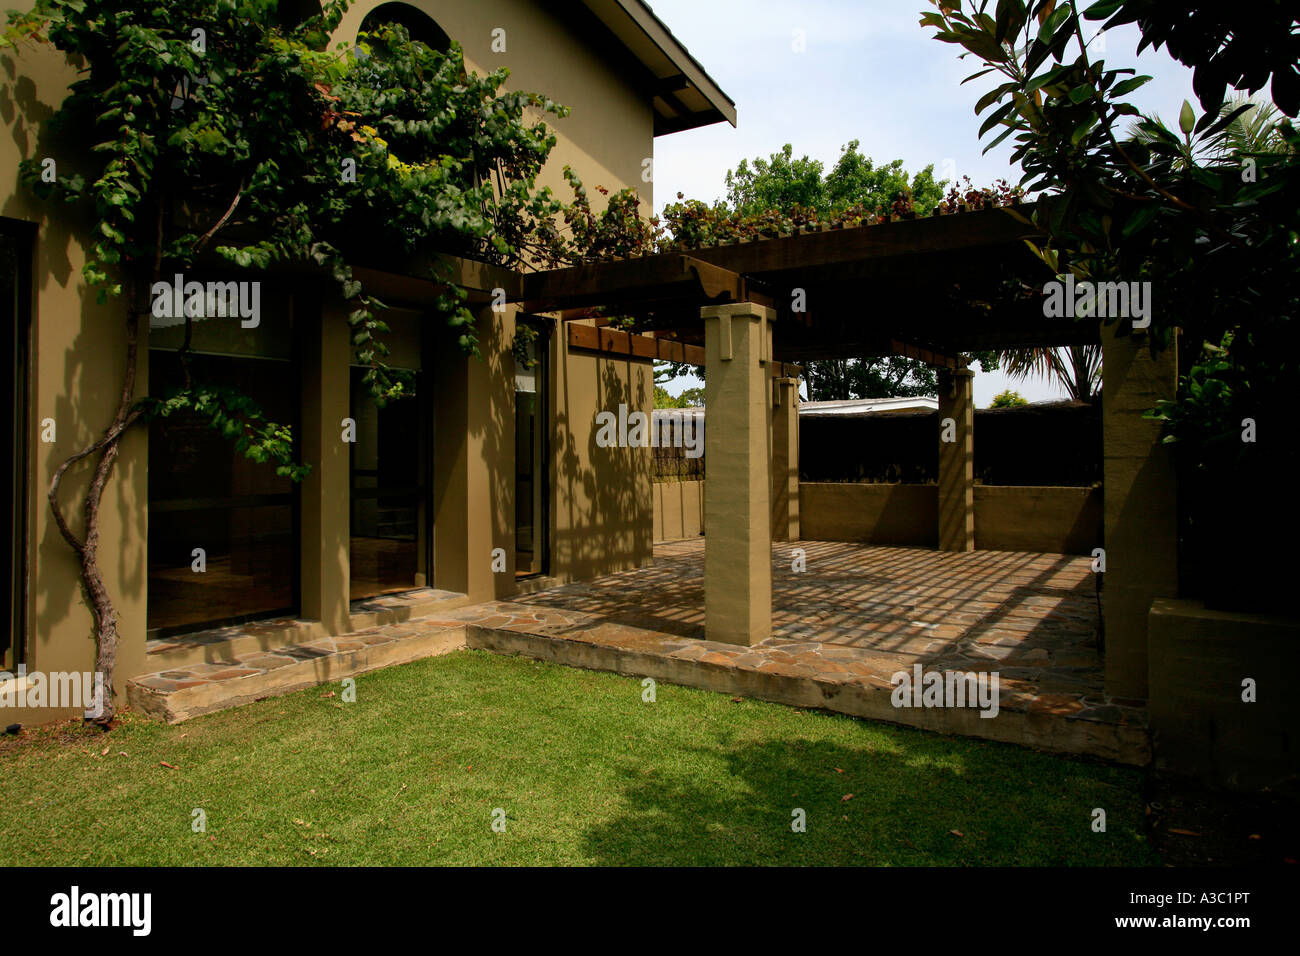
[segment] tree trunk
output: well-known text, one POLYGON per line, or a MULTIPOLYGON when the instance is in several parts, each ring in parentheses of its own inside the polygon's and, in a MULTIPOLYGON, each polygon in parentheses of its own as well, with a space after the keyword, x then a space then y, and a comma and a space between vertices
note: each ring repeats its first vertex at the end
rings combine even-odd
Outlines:
POLYGON ((103 676, 105 695, 101 712, 93 721, 107 727, 115 716, 113 682, 117 651, 116 611, 98 563, 99 529, 99 509, 106 486, 117 458, 122 437, 139 415, 133 408, 138 351, 138 315, 132 308, 127 317, 127 359, 122 392, 112 421, 99 441, 64 460, 51 480, 48 496, 58 529, 64 538, 78 554, 83 582, 93 615, 96 646, 95 670, 103 676), (84 503, 85 537, 79 540, 68 525, 58 500, 59 485, 68 468, 98 451, 99 457, 84 503))

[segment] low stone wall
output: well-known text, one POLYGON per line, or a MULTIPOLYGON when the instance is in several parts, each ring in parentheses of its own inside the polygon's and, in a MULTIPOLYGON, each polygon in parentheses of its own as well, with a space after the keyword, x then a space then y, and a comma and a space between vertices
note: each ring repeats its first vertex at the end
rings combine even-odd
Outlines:
MULTIPOLYGON (((976 545, 977 549, 1086 555, 1101 544, 1103 504, 1100 488, 1019 486, 975 486, 976 545)), ((807 540, 850 541, 886 546, 933 547, 937 545, 937 485, 870 483, 800 483, 801 537, 807 540)), ((703 481, 656 482, 653 486, 654 541, 680 540, 698 536, 703 528, 703 481)))
POLYGON ((653 482, 653 540, 657 542, 680 540, 698 536, 703 529, 704 513, 704 480, 699 480, 653 482))
POLYGON ((937 543, 937 486, 916 484, 800 483, 801 538, 808 540, 850 541, 893 546, 935 547, 937 543))
POLYGON ((1300 619, 1207 610, 1199 601, 1155 598, 1148 613, 1148 710, 1156 768, 1195 777, 1212 786, 1253 792, 1267 787, 1276 792, 1300 793, 1300 697, 1290 683, 1300 671, 1300 619), (1254 703, 1243 699, 1247 679, 1254 681, 1254 703))
POLYGON ((1101 488, 1070 487, 988 486, 976 485, 975 490, 975 540, 977 549, 1087 555, 1102 544, 1103 528, 1103 497, 1101 488))
MULTIPOLYGON (((853 541, 886 546, 935 547, 937 542, 937 485, 854 483, 804 483, 800 484, 801 534, 807 540, 853 541)), ((1088 554, 1101 543, 1102 495, 1100 488, 1017 486, 975 486, 976 548, 1044 553, 1088 554)))

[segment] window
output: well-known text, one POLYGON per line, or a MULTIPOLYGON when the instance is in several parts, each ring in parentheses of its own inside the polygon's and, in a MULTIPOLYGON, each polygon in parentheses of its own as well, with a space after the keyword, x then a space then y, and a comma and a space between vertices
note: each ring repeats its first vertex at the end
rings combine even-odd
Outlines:
MULTIPOLYGON (((547 394, 548 324, 533 324, 538 334, 529 347, 530 358, 537 363, 528 368, 517 363, 515 381, 515 498, 516 576, 523 577, 548 573, 548 536, 549 522, 547 469, 549 465, 548 442, 549 428, 547 394)), ((520 323, 528 321, 520 316, 520 323)))
POLYGON ((0 537, 11 549, 10 571, 6 575, 7 619, 0 631, 0 670, 13 671, 25 658, 27 584, 26 485, 27 459, 27 370, 31 307, 31 284, 34 229, 30 224, 0 218, 0 323, 3 327, 5 366, 11 379, 10 399, 1 416, 3 436, 0 440, 10 461, 2 468, 5 487, 0 537))
MULTIPOLYGON (((298 486, 289 479, 276 475, 274 464, 250 461, 201 417, 189 412, 151 421, 149 441, 148 626, 151 637, 296 612, 298 605, 298 486)), ((195 318, 190 370, 195 383, 229 386, 256 401, 270 421, 290 425, 297 435, 299 416, 298 366, 295 357, 291 303, 287 297, 264 296, 258 327, 243 329, 239 318, 195 318)), ((159 397, 184 384, 183 369, 176 350, 184 338, 184 319, 152 318, 149 357, 150 393, 159 397)))
POLYGON ((451 42, 449 35, 431 18, 420 10, 409 4, 396 2, 382 4, 366 15, 362 22, 361 32, 372 32, 382 25, 388 23, 398 24, 404 27, 412 38, 438 51, 445 52, 450 48, 451 42))

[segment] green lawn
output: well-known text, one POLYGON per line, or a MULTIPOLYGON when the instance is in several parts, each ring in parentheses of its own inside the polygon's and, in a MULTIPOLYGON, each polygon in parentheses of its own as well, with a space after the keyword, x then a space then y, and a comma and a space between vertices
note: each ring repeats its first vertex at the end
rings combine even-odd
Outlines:
POLYGON ((470 650, 359 677, 354 704, 318 688, 169 727, 129 715, 109 736, 67 725, 0 739, 0 864, 142 865, 787 864, 953 865, 990 864, 1156 864, 1144 837, 1139 772, 997 744, 960 739, 661 684, 656 703, 643 703, 638 680, 470 650), (1106 809, 1107 833, 1092 832, 1092 810, 1106 809), (806 810, 807 832, 790 830, 794 808, 806 810), (493 809, 505 809, 506 833, 492 831, 493 809), (206 812, 207 832, 192 832, 194 809, 206 812))

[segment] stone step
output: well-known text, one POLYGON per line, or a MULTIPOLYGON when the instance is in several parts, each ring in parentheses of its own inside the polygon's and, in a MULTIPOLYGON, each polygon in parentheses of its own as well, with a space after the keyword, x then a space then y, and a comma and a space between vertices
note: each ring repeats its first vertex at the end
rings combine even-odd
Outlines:
MULTIPOLYGON (((156 670, 181 669, 200 664, 227 661, 244 656, 312 642, 327 637, 329 633, 318 620, 284 618, 252 622, 167 638, 148 640, 146 665, 156 670)), ((394 624, 458 608, 468 604, 469 600, 464 594, 429 588, 423 588, 352 602, 349 618, 350 631, 355 632, 378 626, 394 624)))
POLYGON ((1121 716, 1081 713, 1080 701, 1062 694, 1056 699, 1020 696, 1004 685, 997 717, 985 718, 971 708, 896 708, 891 700, 893 689, 886 678, 836 672, 833 666, 819 670, 773 658, 766 647, 744 648, 707 641, 686 640, 639 629, 601 625, 567 634, 543 633, 526 626, 493 626, 469 622, 466 646, 571 666, 611 672, 805 708, 817 709, 937 732, 1000 741, 1062 754, 1085 754, 1124 764, 1144 766, 1150 762, 1150 741, 1143 713, 1121 716))
POLYGON ((127 682, 128 705, 147 715, 170 723, 327 683, 376 669, 443 654, 465 646, 465 626, 457 622, 428 618, 375 627, 336 637, 325 637, 297 644, 176 667, 137 677, 127 682))

